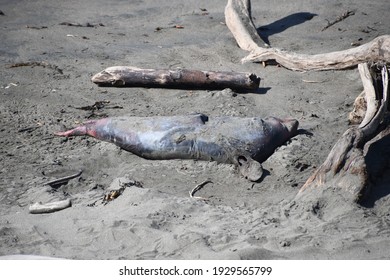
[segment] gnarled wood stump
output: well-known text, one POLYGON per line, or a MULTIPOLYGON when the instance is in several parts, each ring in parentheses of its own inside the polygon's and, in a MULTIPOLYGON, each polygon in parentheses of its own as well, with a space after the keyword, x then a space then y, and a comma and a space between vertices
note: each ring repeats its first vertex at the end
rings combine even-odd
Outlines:
POLYGON ((386 128, 385 114, 387 113, 389 88, 388 90, 388 70, 385 65, 378 74, 377 65, 368 66, 365 62, 365 64, 359 64, 359 70, 363 84, 367 102, 367 110, 364 118, 360 125, 349 128, 335 144, 325 161, 307 181, 298 193, 298 198, 313 190, 320 187, 327 188, 338 188, 344 190, 343 194, 347 200, 355 202, 362 202, 366 196, 368 192, 370 184, 370 178, 369 169, 366 163, 366 157, 369 146, 390 134, 390 130, 386 128), (386 129, 378 136, 376 136, 382 129, 386 129), (372 140, 376 135, 375 141, 372 140))

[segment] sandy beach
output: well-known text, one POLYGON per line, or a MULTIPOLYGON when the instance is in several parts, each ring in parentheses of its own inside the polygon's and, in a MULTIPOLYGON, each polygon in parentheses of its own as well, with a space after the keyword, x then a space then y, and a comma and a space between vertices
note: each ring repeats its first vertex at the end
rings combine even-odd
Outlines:
MULTIPOLYGON (((324 160, 337 140, 348 127, 348 115, 355 99, 362 91, 363 87, 357 68, 340 71, 321 71, 295 72, 273 65, 264 66, 259 63, 240 63, 247 53, 240 49, 225 23, 224 10, 227 0, 205 1, 154 1, 88 0, 82 1, 2 0, 0 4, 0 206, 0 255, 30 255, 74 259, 390 259, 390 166, 381 178, 377 178, 375 191, 364 205, 348 202, 336 191, 318 201, 296 199, 299 189, 324 160), (53 133, 72 128, 88 120, 119 116, 164 116, 185 115, 202 112, 210 117, 223 116, 296 118, 306 133, 300 133, 279 148, 262 164, 266 175, 258 182, 251 182, 242 177, 233 165, 197 160, 147 160, 125 151, 112 144, 85 137, 58 138, 53 133), (108 67, 116 65, 161 69, 187 69, 254 73, 261 78, 260 88, 252 92, 238 93, 230 89, 204 90, 99 87, 90 81, 92 76, 108 67), (72 207, 49 214, 29 214, 29 206, 37 202, 46 203, 70 198, 72 207), (55 189, 46 182, 78 173, 81 169, 82 174, 55 189), (127 185, 120 197, 103 204, 106 193, 127 185), (206 180, 212 181, 195 194, 208 200, 190 198, 189 191, 206 180)), ((347 49, 390 32, 389 0, 363 1, 298 1, 252 1, 252 15, 262 38, 272 46, 300 53, 313 54, 347 49), (353 15, 322 31, 325 26, 345 11, 354 11, 353 15)))

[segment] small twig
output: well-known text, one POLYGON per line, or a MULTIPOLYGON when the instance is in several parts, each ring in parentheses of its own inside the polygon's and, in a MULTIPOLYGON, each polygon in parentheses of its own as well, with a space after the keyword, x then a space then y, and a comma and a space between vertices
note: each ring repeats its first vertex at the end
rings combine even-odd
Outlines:
POLYGON ((9 83, 8 85, 3 88, 8 89, 12 86, 16 87, 17 86, 19 85, 15 83, 9 83))
POLYGON ((325 81, 326 80, 318 81, 312 80, 308 80, 302 79, 302 82, 307 83, 324 83, 325 81))
POLYGON ((330 22, 328 20, 328 24, 325 27, 320 30, 323 31, 337 23, 342 21, 350 16, 354 15, 356 13, 353 11, 348 11, 350 10, 346 11, 341 15, 337 17, 334 21, 330 22))
POLYGON ((208 198, 198 197, 200 196, 195 196, 193 195, 207 184, 210 183, 212 183, 212 181, 208 180, 205 181, 195 186, 189 193, 191 198, 206 200, 208 200, 208 198))
POLYGON ((49 27, 45 26, 31 26, 27 25, 26 28, 31 29, 39 30, 43 29, 47 29, 49 27))
POLYGON ((60 73, 61 74, 63 74, 63 70, 58 67, 58 66, 50 64, 46 62, 42 61, 33 61, 29 62, 26 62, 16 63, 8 66, 8 68, 12 68, 28 66, 40 66, 46 68, 46 67, 54 70, 60 73))
POLYGON ((123 109, 123 107, 118 105, 110 106, 106 106, 111 102, 108 100, 103 100, 101 101, 97 101, 92 105, 85 106, 79 107, 75 107, 73 108, 81 110, 90 111, 99 110, 104 108, 111 109, 123 109))
POLYGON ((28 127, 22 128, 18 130, 19 133, 24 132, 31 132, 41 127, 42 127, 43 124, 39 122, 37 122, 36 125, 28 127))
POLYGON ((68 176, 53 180, 46 183, 44 184, 47 185, 48 185, 52 187, 58 185, 60 185, 66 183, 70 180, 79 177, 82 173, 84 171, 80 170, 78 173, 68 176))
POLYGON ((41 127, 42 126, 36 125, 38 126, 33 126, 20 129, 17 131, 21 133, 22 132, 31 132, 41 127))
POLYGON ((62 25, 74 27, 94 27, 103 26, 105 25, 101 23, 95 24, 88 23, 84 24, 76 23, 66 22, 62 22, 58 24, 61 25, 62 25))

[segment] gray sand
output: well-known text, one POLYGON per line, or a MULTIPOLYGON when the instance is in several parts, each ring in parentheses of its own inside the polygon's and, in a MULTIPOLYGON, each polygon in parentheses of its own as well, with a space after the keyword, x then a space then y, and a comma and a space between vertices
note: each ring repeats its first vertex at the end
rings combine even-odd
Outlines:
MULTIPOLYGON (((378 186, 382 191, 368 205, 362 206, 345 201, 336 191, 320 200, 295 200, 295 196, 306 180, 323 161, 338 138, 348 127, 347 116, 355 99, 363 89, 357 70, 297 73, 278 67, 239 63, 246 53, 240 49, 224 23, 225 0, 211 1, 101 1, 20 1, 2 0, 0 10, 5 14, 0 16, 0 179, 0 255, 28 255, 76 259, 388 259, 390 255, 390 177, 384 177, 378 186), (278 149, 263 165, 267 174, 260 183, 252 183, 241 177, 232 165, 188 160, 149 161, 121 150, 113 145, 85 137, 67 139, 52 136, 54 132, 70 128, 91 118, 126 115, 135 116, 179 115, 200 112, 213 116, 268 116, 298 118, 301 127, 313 135, 300 134, 278 149), (89 80, 92 76, 108 66, 129 65, 144 68, 180 68, 220 71, 253 72, 262 78, 260 91, 238 95, 229 89, 219 91, 204 91, 134 88, 99 88, 89 80), (50 214, 28 214, 29 205, 40 201, 44 203, 72 198, 72 207, 50 214), (101 201, 110 188, 114 189, 127 180, 142 182, 143 188, 129 187, 116 199, 105 205, 101 201), (82 175, 57 189, 43 184, 48 181, 76 173, 81 169, 82 175), (210 199, 206 201, 190 198, 188 191, 207 179, 213 181, 195 194, 210 199), (93 112, 76 109, 103 100, 111 102, 104 108, 93 112), (48 64, 9 68, 13 63, 44 62, 48 64), (82 27, 59 25, 63 22, 80 23, 82 27)), ((387 34, 390 28, 389 1, 298 1, 252 1, 252 14, 265 39, 273 46, 297 52, 314 54, 351 48, 351 43, 365 43, 380 35, 387 34), (322 32, 319 30, 346 10, 356 11, 354 15, 322 32)))

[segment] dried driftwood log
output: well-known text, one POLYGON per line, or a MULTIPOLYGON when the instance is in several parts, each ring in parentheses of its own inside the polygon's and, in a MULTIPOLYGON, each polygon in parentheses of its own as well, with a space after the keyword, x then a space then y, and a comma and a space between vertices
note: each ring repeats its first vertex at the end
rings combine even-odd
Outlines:
POLYGON ((242 59, 242 62, 258 62, 275 61, 287 69, 299 71, 342 69, 349 68, 365 62, 375 62, 390 63, 390 35, 386 35, 380 36, 369 42, 361 46, 342 51, 313 55, 299 54, 281 50, 276 48, 260 47, 259 42, 261 39, 252 21, 250 0, 229 0, 225 10, 225 17, 226 23, 241 48, 251 52, 248 56, 242 59))
MULTIPOLYGON (((320 187, 337 188, 341 188, 347 199, 356 202, 361 202, 366 196, 369 185, 369 181, 370 175, 367 168, 365 156, 369 147, 372 143, 372 138, 376 136, 381 129, 385 129, 388 124, 380 126, 387 112, 388 102, 388 70, 384 65, 380 74, 376 73, 377 66, 373 64, 370 68, 366 63, 358 66, 363 84, 367 102, 367 110, 364 119, 360 125, 349 128, 335 144, 325 161, 307 181, 299 192, 298 197, 303 195, 320 187)), ((390 133, 389 128, 387 133, 382 133, 378 140, 384 137, 390 133)))
POLYGON ((131 87, 153 87, 176 88, 199 89, 220 89, 229 88, 239 90, 254 90, 259 88, 260 78, 253 74, 248 73, 226 72, 203 71, 182 69, 174 70, 143 69, 126 66, 114 66, 106 69, 92 77, 92 81, 100 86, 131 87))

